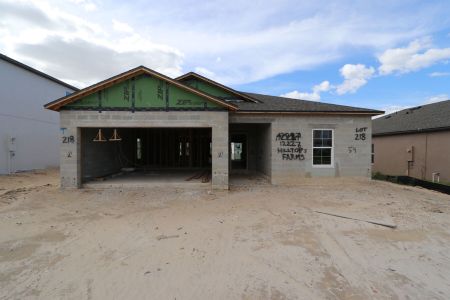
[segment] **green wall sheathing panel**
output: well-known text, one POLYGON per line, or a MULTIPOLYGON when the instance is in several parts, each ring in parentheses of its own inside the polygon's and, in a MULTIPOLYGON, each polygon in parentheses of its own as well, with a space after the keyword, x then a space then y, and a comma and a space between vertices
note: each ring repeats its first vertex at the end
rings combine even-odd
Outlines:
POLYGON ((190 79, 183 81, 183 83, 197 89, 202 91, 219 98, 228 99, 234 99, 238 98, 238 97, 227 91, 221 88, 204 81, 196 79, 190 79))
POLYGON ((134 79, 127 80, 105 89, 101 91, 87 96, 64 107, 68 108, 81 109, 85 108, 94 109, 111 109, 150 110, 154 109, 159 110, 182 109, 226 109, 221 106, 200 96, 180 88, 162 80, 146 75, 141 75, 134 79))

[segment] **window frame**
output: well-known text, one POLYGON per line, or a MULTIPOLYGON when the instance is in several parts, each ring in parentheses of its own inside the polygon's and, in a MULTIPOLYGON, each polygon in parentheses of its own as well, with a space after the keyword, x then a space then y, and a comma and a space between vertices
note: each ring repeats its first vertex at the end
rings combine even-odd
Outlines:
POLYGON ((312 130, 311 143, 312 141, 311 148, 311 163, 313 168, 334 168, 334 152, 335 144, 334 133, 334 129, 330 128, 313 128, 312 130), (331 141, 332 139, 332 146, 330 147, 315 147, 314 144, 314 131, 320 131, 318 130, 323 131, 331 131, 332 136, 331 141), (318 164, 314 164, 314 150, 315 148, 322 149, 327 149, 331 148, 331 160, 329 165, 318 164))

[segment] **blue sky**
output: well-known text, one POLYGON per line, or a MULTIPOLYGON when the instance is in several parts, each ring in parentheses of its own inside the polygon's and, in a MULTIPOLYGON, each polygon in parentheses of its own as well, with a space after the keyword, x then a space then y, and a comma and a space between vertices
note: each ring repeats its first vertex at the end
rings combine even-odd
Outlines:
POLYGON ((416 1, 412 0, 384 1, 321 1, 207 1, 203 2, 186 0, 171 1, 47 0, 20 1, 0 0, 0 52, 12 57, 77 86, 84 87, 138 65, 144 65, 170 76, 176 76, 189 71, 195 71, 240 90, 318 101, 382 109, 388 111, 448 99, 450 90, 450 0, 416 1))

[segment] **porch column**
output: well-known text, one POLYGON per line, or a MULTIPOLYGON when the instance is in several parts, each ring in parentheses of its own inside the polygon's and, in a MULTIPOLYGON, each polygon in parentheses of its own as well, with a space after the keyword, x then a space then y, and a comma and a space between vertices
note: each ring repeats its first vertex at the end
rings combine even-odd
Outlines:
POLYGON ((229 179, 229 169, 228 136, 229 132, 228 127, 229 127, 228 120, 228 113, 223 113, 219 121, 218 119, 212 127, 212 189, 228 189, 229 179))

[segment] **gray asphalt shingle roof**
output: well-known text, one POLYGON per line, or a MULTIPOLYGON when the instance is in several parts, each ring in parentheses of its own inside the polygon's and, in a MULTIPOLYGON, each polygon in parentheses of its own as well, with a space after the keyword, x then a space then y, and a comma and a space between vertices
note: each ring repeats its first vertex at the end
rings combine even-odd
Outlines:
POLYGON ((373 135, 384 135, 415 132, 432 131, 443 130, 447 129, 450 130, 450 100, 415 107, 396 112, 373 120, 372 127, 373 135))
POLYGON ((324 112, 334 112, 357 113, 367 113, 380 114, 384 112, 376 110, 340 105, 332 104, 320 102, 303 100, 259 94, 241 92, 243 93, 261 102, 262 103, 242 102, 235 103, 238 105, 240 112, 317 112, 315 113, 324 112))

